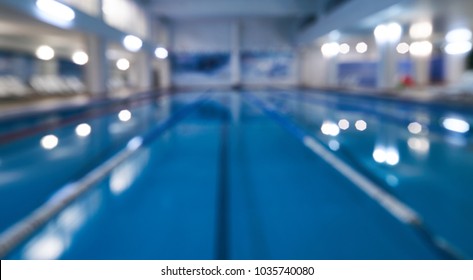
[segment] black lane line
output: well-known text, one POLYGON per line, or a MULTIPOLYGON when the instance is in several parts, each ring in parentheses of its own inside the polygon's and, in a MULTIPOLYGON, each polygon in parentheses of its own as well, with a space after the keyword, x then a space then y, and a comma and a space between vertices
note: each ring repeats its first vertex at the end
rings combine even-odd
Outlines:
POLYGON ((229 189, 228 162, 229 156, 228 145, 229 123, 228 116, 224 115, 222 118, 221 130, 220 139, 221 137, 219 152, 219 168, 217 192, 217 202, 216 240, 215 248, 216 250, 215 255, 217 260, 228 260, 230 256, 229 239, 229 225, 230 227, 229 218, 229 189))

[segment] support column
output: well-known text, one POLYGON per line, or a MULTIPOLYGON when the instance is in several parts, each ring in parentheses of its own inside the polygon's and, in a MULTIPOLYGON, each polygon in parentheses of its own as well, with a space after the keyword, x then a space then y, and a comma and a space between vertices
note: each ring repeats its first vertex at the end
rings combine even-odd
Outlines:
POLYGON ((151 56, 146 52, 140 52, 135 55, 135 60, 132 67, 128 73, 130 82, 133 88, 140 90, 149 90, 151 87, 151 80, 152 68, 151 64, 152 60, 151 56))
POLYGON ((231 83, 233 87, 239 87, 241 84, 241 66, 240 62, 241 60, 240 56, 241 42, 241 25, 239 20, 234 20, 232 24, 231 43, 231 83))
POLYGON ((326 58, 326 67, 327 71, 326 75, 326 85, 329 87, 337 87, 338 85, 338 55, 336 55, 326 58))
POLYGON ((97 9, 96 17, 100 19, 104 20, 103 5, 103 0, 96 0, 96 11, 97 9))
POLYGON ((430 65, 431 57, 429 54, 428 56, 414 57, 413 56, 414 72, 414 76, 415 84, 419 86, 427 86, 430 82, 430 65))
POLYGON ((379 56, 377 79, 377 84, 378 88, 387 89, 392 89, 396 87, 399 81, 399 79, 397 71, 398 55, 396 48, 402 35, 402 27, 396 23, 390 23, 386 25, 380 25, 375 28, 374 33, 377 45, 379 56))
MULTIPOLYGON (((334 41, 330 43, 326 43, 321 46, 321 53, 324 59, 325 69, 325 85, 329 87, 334 87, 338 86, 338 56, 340 52, 340 45, 334 41)), ((331 36, 334 40, 339 38, 332 33, 331 36)))
POLYGON ((106 54, 106 43, 104 39, 96 36, 88 36, 86 40, 87 40, 87 52, 89 56, 89 60, 85 67, 85 81, 86 87, 88 91, 92 96, 99 97, 105 97, 107 94, 107 90, 108 68, 106 54))
POLYGON ((172 85, 171 80, 172 82, 171 73, 171 68, 170 64, 169 59, 165 59, 167 60, 162 60, 160 63, 160 72, 159 70, 160 78, 160 88, 165 90, 170 89, 172 85))
MULTIPOLYGON (((157 64, 156 68, 157 70, 156 74, 158 75, 157 79, 159 84, 159 88, 163 90, 167 90, 171 88, 172 84, 172 76, 171 78, 172 73, 170 59, 169 57, 163 60, 157 59, 155 63, 157 64)), ((161 22, 158 26, 159 31, 158 36, 160 45, 167 48, 170 47, 174 47, 172 34, 173 30, 171 27, 169 22, 161 22)))
POLYGON ((390 89, 395 88, 398 82, 397 67, 397 57, 396 48, 397 42, 386 41, 384 42, 377 42, 377 45, 379 54, 379 58, 377 74, 377 87, 379 88, 390 89))
POLYGON ((465 62, 467 54, 461 54, 453 55, 445 54, 445 68, 444 70, 445 74, 445 78, 448 84, 454 84, 459 82, 466 68, 465 62))

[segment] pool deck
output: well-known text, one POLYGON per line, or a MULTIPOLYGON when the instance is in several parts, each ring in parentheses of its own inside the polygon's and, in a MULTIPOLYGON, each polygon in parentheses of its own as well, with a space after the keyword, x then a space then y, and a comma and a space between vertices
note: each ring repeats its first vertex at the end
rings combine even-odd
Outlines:
MULTIPOLYGON (((441 86, 431 86, 419 88, 409 88, 397 90, 387 90, 381 91, 376 89, 358 88, 345 88, 341 87, 331 88, 303 88, 303 90, 318 90, 331 91, 358 96, 395 100, 400 100, 413 102, 422 104, 424 103, 429 104, 434 103, 455 108, 473 108, 473 92, 469 92, 458 89, 441 86)), ((104 100, 104 98, 95 98, 88 94, 83 95, 42 97, 23 99, 16 99, 0 100, 0 119, 11 118, 22 115, 26 113, 40 113, 62 108, 79 107, 98 100, 104 100)), ((119 100, 128 98, 134 96, 130 91, 122 91, 113 96, 105 99, 119 100)))

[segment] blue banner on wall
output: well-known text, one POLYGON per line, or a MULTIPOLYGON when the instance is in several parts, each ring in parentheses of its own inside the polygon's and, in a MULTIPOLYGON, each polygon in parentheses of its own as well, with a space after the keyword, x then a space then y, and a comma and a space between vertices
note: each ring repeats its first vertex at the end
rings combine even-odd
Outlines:
MULTIPOLYGON (((376 87, 377 79, 377 71, 378 67, 377 62, 346 62, 338 64, 338 77, 341 85, 346 86, 372 87, 376 87)), ((435 83, 440 83, 444 81, 445 77, 444 64, 444 60, 442 56, 433 56, 430 62, 430 82, 435 83)), ((407 77, 413 78, 415 74, 413 61, 410 59, 403 59, 398 62, 397 73, 400 84, 404 77, 407 77)))
POLYGON ((229 83, 231 78, 230 65, 230 53, 174 53, 171 57, 173 83, 180 85, 187 85, 218 82, 223 83, 229 83))
POLYGON ((262 52, 246 51, 241 54, 241 65, 242 77, 244 81, 273 80, 292 79, 296 77, 295 64, 296 58, 294 52, 262 52))

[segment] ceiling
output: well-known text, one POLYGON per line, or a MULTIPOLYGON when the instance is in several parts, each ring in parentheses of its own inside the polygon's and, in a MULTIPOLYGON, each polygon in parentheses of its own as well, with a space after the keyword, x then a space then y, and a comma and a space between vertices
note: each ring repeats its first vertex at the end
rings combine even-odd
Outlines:
MULTIPOLYGON (((85 37, 83 33, 72 30, 64 30, 39 21, 22 13, 6 8, 0 8, 0 49, 5 50, 13 50, 28 53, 34 53, 39 46, 47 44, 53 48, 58 57, 70 57, 73 52, 80 50, 84 50, 86 47, 85 37)), ((110 59, 115 59, 118 57, 123 57, 132 60, 132 55, 124 50, 118 43, 110 42, 108 47, 110 54, 110 59)))
POLYGON ((53 47, 59 55, 67 51, 67 49, 79 49, 83 48, 82 35, 77 32, 66 31, 38 21, 22 14, 9 9, 0 9, 0 47, 4 49, 14 49, 26 52, 33 52, 39 45, 48 44, 53 47))
POLYGON ((389 21, 396 21, 408 28, 411 23, 421 20, 428 20, 433 22, 434 30, 439 33, 444 33, 456 27, 468 27, 473 28, 473 0, 467 0, 135 0, 154 16, 161 18, 168 18, 174 20, 194 18, 263 17, 277 17, 292 18, 298 24, 300 41, 307 43, 336 30, 349 36, 364 35, 371 34, 376 25, 389 21))
POLYGON ((412 22, 421 21, 432 21, 435 32, 445 33, 454 28, 461 27, 473 27, 473 0, 426 0, 408 1, 404 0, 389 8, 365 18, 358 23, 356 27, 372 30, 378 24, 389 21, 394 21, 407 26, 412 22))
MULTIPOLYGON (((299 27, 298 36, 305 39, 304 43, 308 43, 329 33, 333 30, 338 30, 342 34, 349 36, 372 34, 372 30, 377 24, 389 21, 396 21, 408 27, 410 23, 420 20, 433 20, 434 28, 437 32, 444 33, 454 27, 468 27, 473 28, 473 16, 470 15, 473 10, 473 0, 468 0, 135 0, 155 17, 175 20, 200 18, 255 17, 272 17, 287 20, 293 18, 299 27)), ((0 47, 7 47, 25 50, 31 50, 42 44, 49 44, 57 49, 59 55, 62 48, 65 55, 72 50, 84 47, 84 39, 81 33, 69 30, 65 31, 47 24, 39 22, 25 15, 3 8, 0 11, 0 47)))
POLYGON ((434 39, 438 38, 443 41, 444 34, 453 29, 463 27, 473 29, 473 18, 471 14, 473 10, 473 0, 375 0, 351 0, 337 9, 333 12, 319 19, 319 21, 302 30, 298 36, 300 44, 309 44, 317 38, 321 40, 332 40, 331 31, 337 30, 341 37, 368 36, 372 37, 374 28, 379 24, 391 22, 396 22, 402 25, 406 35, 411 24, 421 21, 428 21, 432 22, 434 31, 434 39))
POLYGON ((262 17, 270 16, 283 17, 300 17, 317 15, 318 16, 329 12, 341 4, 350 0, 134 0, 144 6, 154 14, 162 17, 173 18, 184 18, 233 17, 245 17, 249 16, 262 17))

